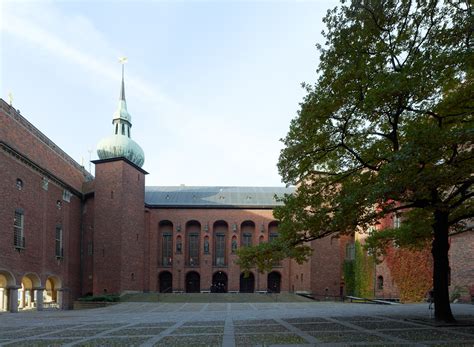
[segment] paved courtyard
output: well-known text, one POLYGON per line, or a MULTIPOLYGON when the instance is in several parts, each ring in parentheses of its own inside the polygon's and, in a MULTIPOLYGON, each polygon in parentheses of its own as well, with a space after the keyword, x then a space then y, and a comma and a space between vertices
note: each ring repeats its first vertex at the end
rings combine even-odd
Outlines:
MULTIPOLYGON (((454 327, 435 327, 422 323, 430 316, 426 304, 413 304, 386 306, 380 305, 320 302, 268 303, 149 303, 127 302, 105 308, 73 311, 56 311, 9 313, 0 313, 0 346, 183 346, 259 346, 282 345, 302 346, 317 345, 327 346, 370 345, 386 346, 390 345, 431 346, 474 346, 474 326, 454 327)), ((451 307, 457 317, 474 321, 474 305, 456 304, 451 307)))

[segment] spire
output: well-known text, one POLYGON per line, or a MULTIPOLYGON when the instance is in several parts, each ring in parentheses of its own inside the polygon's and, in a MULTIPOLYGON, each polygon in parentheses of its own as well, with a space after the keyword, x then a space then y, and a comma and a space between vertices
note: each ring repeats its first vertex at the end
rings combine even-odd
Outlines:
POLYGON ((129 59, 125 57, 121 57, 120 56, 119 61, 122 65, 122 79, 120 96, 119 100, 121 100, 126 101, 125 96, 124 78, 124 66, 125 64, 128 60, 129 59))

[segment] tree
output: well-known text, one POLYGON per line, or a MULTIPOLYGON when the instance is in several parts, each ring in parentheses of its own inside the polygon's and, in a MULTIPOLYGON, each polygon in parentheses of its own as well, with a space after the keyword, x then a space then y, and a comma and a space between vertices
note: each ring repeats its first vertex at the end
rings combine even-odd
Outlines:
POLYGON ((466 230, 474 214, 472 185, 474 180, 473 139, 473 112, 474 104, 472 40, 473 19, 470 1, 458 1, 360 0, 342 4, 327 13, 324 21, 328 30, 322 33, 326 40, 323 46, 318 45, 320 56, 317 81, 314 86, 304 84, 307 93, 283 143, 278 166, 284 182, 297 185, 297 192, 283 199, 284 206, 275 209, 275 215, 280 221, 280 236, 276 242, 242 250, 239 254, 241 266, 247 269, 255 264, 262 270, 269 269, 274 261, 289 256, 301 262, 312 252, 307 242, 332 235, 353 233, 357 228, 368 228, 388 214, 402 213, 402 227, 374 234, 368 241, 370 247, 380 252, 389 241, 394 241, 403 247, 415 247, 432 240, 433 282, 435 294, 435 316, 437 320, 452 321, 448 290, 449 265, 448 256, 448 234, 466 230))

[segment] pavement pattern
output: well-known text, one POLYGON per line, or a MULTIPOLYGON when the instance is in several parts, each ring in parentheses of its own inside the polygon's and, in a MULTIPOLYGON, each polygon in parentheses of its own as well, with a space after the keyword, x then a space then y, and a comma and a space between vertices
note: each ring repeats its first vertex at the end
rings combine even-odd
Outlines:
MULTIPOLYGON (((151 303, 126 302, 104 308, 73 311, 61 311, 53 310, 40 312, 0 313, 0 346, 219 346, 361 346, 474 346, 474 326, 452 327, 436 327, 424 323, 429 321, 428 304, 381 305, 324 302, 268 303, 151 303)), ((451 306, 456 317, 474 321, 474 305, 456 304, 451 306)))

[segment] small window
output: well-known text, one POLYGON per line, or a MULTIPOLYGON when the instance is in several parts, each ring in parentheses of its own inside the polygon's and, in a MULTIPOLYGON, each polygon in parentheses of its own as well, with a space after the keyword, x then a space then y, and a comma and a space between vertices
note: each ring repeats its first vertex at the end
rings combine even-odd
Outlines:
POLYGON ((383 276, 378 276, 377 279, 377 289, 379 290, 383 290, 384 286, 384 280, 383 276))
POLYGON ((18 178, 16 181, 16 187, 18 190, 22 190, 24 185, 22 180, 18 178))
POLYGON ((393 228, 396 229, 400 228, 401 226, 401 216, 398 214, 394 214, 393 217, 393 228))
POLYGON ((63 194, 62 199, 67 202, 70 202, 72 195, 72 193, 71 192, 67 190, 63 190, 63 194))
POLYGON ((16 211, 15 209, 14 220, 14 245, 16 249, 21 249, 25 248, 24 226, 24 215, 23 210, 19 209, 17 209, 16 211))
POLYGON ((56 258, 63 258, 64 254, 63 249, 63 231, 61 226, 59 225, 60 226, 56 226, 55 239, 55 252, 56 258))
POLYGON ((125 124, 122 124, 121 129, 122 136, 123 135, 125 135, 125 124))
POLYGON ((347 243, 346 246, 346 260, 354 260, 355 258, 355 247, 354 243, 347 243))
POLYGON ((43 176, 41 185, 43 190, 47 191, 48 189, 49 184, 49 180, 45 177, 44 178, 43 176))
POLYGON ((115 127, 115 133, 117 136, 118 132, 118 124, 116 124, 115 127))
POLYGON ((59 211, 62 207, 62 202, 59 200, 56 201, 56 206, 59 211))

